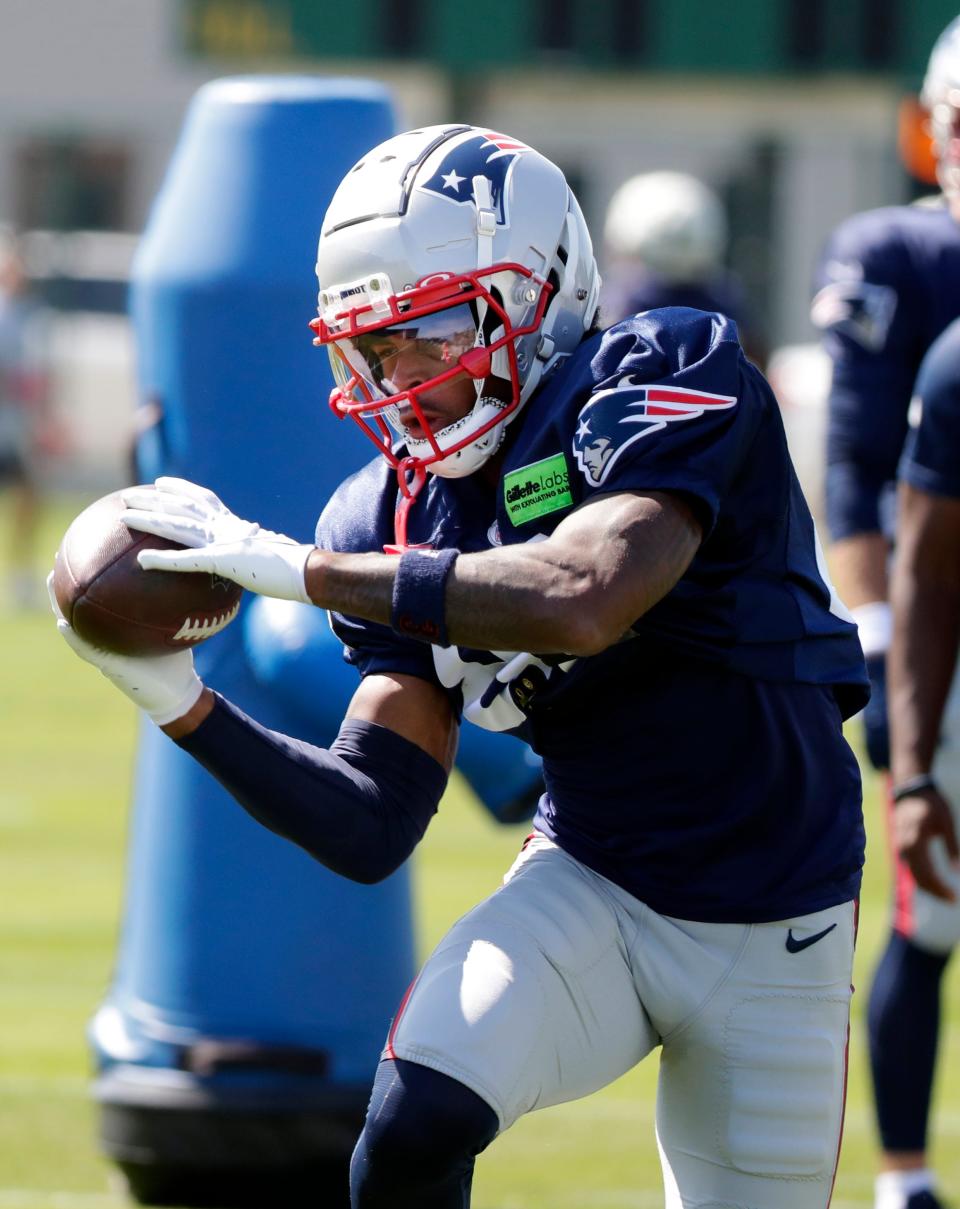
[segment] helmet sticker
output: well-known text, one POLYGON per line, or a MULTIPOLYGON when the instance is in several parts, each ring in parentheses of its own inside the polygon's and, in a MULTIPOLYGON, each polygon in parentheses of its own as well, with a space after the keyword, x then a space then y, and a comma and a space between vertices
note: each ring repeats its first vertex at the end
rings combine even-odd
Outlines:
POLYGON ((506 186, 512 165, 527 148, 524 144, 497 133, 476 134, 460 142, 445 154, 433 176, 418 187, 424 191, 433 193, 455 204, 476 204, 473 186, 474 177, 485 176, 490 184, 492 204, 498 226, 506 226, 509 221, 506 209, 506 186))

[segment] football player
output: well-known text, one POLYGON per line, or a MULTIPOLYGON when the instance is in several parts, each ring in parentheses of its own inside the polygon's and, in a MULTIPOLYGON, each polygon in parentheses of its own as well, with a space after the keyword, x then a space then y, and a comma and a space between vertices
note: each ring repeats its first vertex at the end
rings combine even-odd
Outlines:
MULTIPOLYGON (((955 744, 942 742, 942 736, 958 734, 960 699, 950 688, 955 676, 960 625, 960 320, 955 320, 933 344, 921 366, 910 416, 911 427, 899 468, 897 551, 891 577, 893 632, 889 657, 893 842, 899 859, 927 892, 899 905, 914 912, 918 929, 948 929, 958 910, 957 792, 960 785, 960 754, 955 744)), ((937 1015, 930 1035, 936 1040, 937 1015)))
MULTIPOLYGON (((932 123, 942 194, 931 202, 872 210, 845 221, 828 241, 811 316, 822 329, 834 369, 829 401, 826 488, 827 515, 832 539, 831 566, 840 594, 857 620, 874 692, 863 717, 867 757, 878 770, 889 769, 889 750, 884 661, 892 630, 887 593, 887 566, 894 523, 894 479, 907 428, 908 409, 916 374, 927 348, 960 312, 960 37, 960 17, 942 33, 931 55, 921 95, 932 123)), ((941 976, 960 933, 960 911, 930 902, 931 888, 916 885, 908 867, 897 859, 891 936, 872 981, 868 1016, 871 1069, 882 1150, 875 1209, 919 1209, 936 1204, 926 1152, 929 1113, 937 1044, 941 976)), ((946 787, 950 799, 960 802, 960 781, 946 787)))
MULTIPOLYGON (((944 858, 951 857, 955 866, 960 854, 952 808, 939 783, 956 783, 960 751, 937 751, 948 704, 957 705, 949 693, 956 665, 960 630, 960 323, 958 319, 935 341, 922 364, 916 387, 917 406, 911 411, 911 428, 900 463, 897 553, 891 578, 893 633, 889 660, 892 774, 895 787, 893 826, 897 847, 920 884, 927 885, 948 903, 956 900, 957 873, 944 858)), ((923 904, 936 909, 937 898, 923 904)))
POLYGON ((672 306, 686 306, 723 313, 738 323, 740 340, 748 354, 762 368, 765 354, 750 319, 742 281, 723 266, 728 244, 728 222, 720 197, 701 180, 681 172, 657 171, 632 176, 615 191, 607 209, 604 225, 604 245, 609 258, 601 303, 605 324, 646 310, 672 306))
POLYGON ((266 730, 197 680, 189 651, 152 659, 120 658, 89 647, 60 619, 62 635, 224 784, 253 816, 347 877, 372 882, 396 869, 420 839, 443 793, 462 721, 515 735, 542 753, 546 784, 531 834, 500 888, 450 929, 396 1011, 351 1167, 355 1209, 460 1209, 468 1203, 475 1156, 522 1114, 598 1090, 661 1046, 657 1126, 668 1205, 827 1206, 841 1135, 855 912, 863 850, 859 768, 842 735, 842 720, 863 706, 868 685, 854 625, 827 582, 811 519, 790 464, 776 401, 723 316, 681 308, 649 312, 601 332, 595 328, 599 283, 588 228, 560 169, 520 141, 469 126, 440 126, 399 135, 373 150, 346 175, 322 222, 316 342, 329 352, 338 382, 330 403, 377 444, 378 457, 335 492, 319 519, 315 545, 301 545, 235 517, 211 491, 174 478, 127 494, 126 523, 192 547, 142 556, 143 567, 218 572, 255 591, 323 606, 363 679, 329 751, 266 730))

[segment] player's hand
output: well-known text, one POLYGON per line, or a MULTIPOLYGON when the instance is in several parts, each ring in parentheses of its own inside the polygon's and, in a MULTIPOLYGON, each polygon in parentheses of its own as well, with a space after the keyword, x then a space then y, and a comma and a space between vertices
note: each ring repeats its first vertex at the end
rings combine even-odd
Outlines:
POLYGON ((871 686, 871 697, 862 714, 866 752, 871 765, 878 770, 889 769, 890 756, 889 725, 887 707, 886 674, 886 655, 881 653, 867 657, 866 664, 871 686))
POLYGON ((934 860, 935 839, 941 840, 955 866, 960 862, 960 853, 950 805, 935 788, 931 787, 900 799, 893 807, 892 831, 895 850, 908 865, 918 887, 941 899, 952 902, 956 900, 956 891, 944 879, 934 860))
POLYGON ((59 633, 77 655, 96 668, 137 706, 142 709, 159 725, 165 725, 183 716, 198 700, 203 690, 202 682, 195 672, 192 651, 187 649, 160 656, 122 656, 98 648, 80 638, 62 615, 54 597, 51 573, 47 580, 48 590, 59 633))
POLYGON ((161 477, 156 480, 154 489, 132 488, 122 493, 127 509, 120 518, 127 526, 191 547, 185 551, 141 551, 137 560, 144 569, 211 573, 230 579, 253 592, 272 597, 310 603, 304 580, 306 560, 314 548, 235 516, 212 491, 180 478, 161 477))

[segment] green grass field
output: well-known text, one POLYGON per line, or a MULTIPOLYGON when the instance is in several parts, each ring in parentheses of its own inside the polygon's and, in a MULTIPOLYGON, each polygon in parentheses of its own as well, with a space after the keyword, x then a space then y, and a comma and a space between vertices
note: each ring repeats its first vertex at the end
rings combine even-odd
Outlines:
MULTIPOLYGON (((2 689, 0 701, 0 1209, 116 1209, 127 1202, 111 1183, 111 1168, 97 1155, 85 1036, 86 1023, 108 984, 122 895, 126 815, 134 739, 134 710, 60 644, 47 613, 17 614, 1 612, 2 689)), ((598 1096, 529 1116, 496 1143, 478 1164, 474 1209, 642 1209, 663 1203, 652 1128, 656 1057, 598 1096)), ((416 858, 418 932, 425 952, 460 913, 496 885, 524 832, 496 827, 464 791, 453 787, 416 858)), ((863 994, 884 928, 887 875, 875 785, 867 783, 869 858, 862 908, 845 1143, 833 1205, 845 1209, 871 1204, 873 1129, 864 1062, 863 994)), ((960 1205, 960 991, 955 978, 948 984, 946 1052, 942 1055, 934 1155, 945 1193, 960 1205)), ((66 523, 83 501, 59 501, 48 509, 40 556, 51 554, 66 523)), ((0 501, 0 537, 7 516, 0 501)))

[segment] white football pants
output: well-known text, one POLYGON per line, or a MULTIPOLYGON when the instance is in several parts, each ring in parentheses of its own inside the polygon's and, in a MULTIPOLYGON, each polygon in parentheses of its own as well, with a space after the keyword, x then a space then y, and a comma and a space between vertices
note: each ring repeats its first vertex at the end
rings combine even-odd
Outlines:
POLYGON ((755 925, 697 923, 661 916, 606 879, 585 867, 540 835, 529 841, 500 889, 459 921, 429 958, 393 1024, 384 1055, 418 1062, 459 1080, 491 1105, 505 1130, 523 1113, 587 1095, 629 1070, 659 1044, 662 1048, 656 1116, 667 1209, 825 1209, 829 1201, 838 1155, 844 1104, 855 912, 852 902, 803 917, 755 925))

